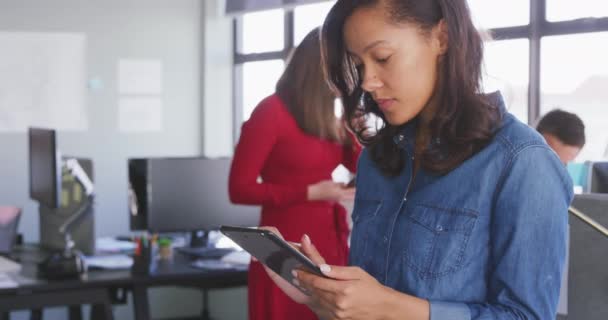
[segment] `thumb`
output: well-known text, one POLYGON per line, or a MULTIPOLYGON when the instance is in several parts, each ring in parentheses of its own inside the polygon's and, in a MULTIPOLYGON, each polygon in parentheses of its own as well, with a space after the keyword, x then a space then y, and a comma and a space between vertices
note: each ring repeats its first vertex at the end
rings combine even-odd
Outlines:
POLYGON ((361 269, 357 267, 334 266, 330 266, 326 264, 323 264, 319 266, 323 274, 333 279, 340 280, 360 280, 365 277, 366 273, 361 269))

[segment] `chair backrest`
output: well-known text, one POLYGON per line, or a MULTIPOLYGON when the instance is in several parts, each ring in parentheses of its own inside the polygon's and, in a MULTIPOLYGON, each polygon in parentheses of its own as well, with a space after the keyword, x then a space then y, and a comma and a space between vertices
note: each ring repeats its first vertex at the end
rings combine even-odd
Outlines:
MULTIPOLYGON (((608 238, 589 225, 573 215, 569 215, 570 228, 568 292, 568 319, 603 320, 608 319, 608 238)), ((608 228, 608 194, 581 194, 575 196, 572 206, 602 225, 608 228)))
POLYGON ((21 209, 17 207, 13 206, 0 206, 0 254, 6 254, 10 253, 13 247, 16 237, 18 224, 21 213, 21 209))

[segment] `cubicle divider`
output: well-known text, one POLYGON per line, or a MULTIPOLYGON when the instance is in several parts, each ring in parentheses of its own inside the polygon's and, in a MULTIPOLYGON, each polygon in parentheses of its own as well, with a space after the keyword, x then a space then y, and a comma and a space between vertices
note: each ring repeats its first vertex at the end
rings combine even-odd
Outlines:
MULTIPOLYGON (((596 228, 587 222, 570 213, 569 217, 570 227, 570 233, 568 277, 568 302, 567 319, 603 320, 608 319, 608 238, 596 228)), ((608 194, 593 194, 576 194, 572 203, 573 207, 604 227, 608 226, 608 194)))

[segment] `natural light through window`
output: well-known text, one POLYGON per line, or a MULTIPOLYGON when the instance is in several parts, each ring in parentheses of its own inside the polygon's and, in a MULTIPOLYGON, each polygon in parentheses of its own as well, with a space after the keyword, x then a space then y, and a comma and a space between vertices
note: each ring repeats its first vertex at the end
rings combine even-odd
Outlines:
POLYGON ((294 9, 294 42, 296 47, 303 39, 313 28, 321 26, 330 9, 334 5, 335 1, 328 1, 314 4, 299 6, 294 9))
POLYGON ((528 93, 529 47, 529 42, 526 38, 516 40, 492 41, 485 43, 485 49, 483 86, 485 92, 491 92, 500 90, 508 110, 524 123, 527 123, 528 117, 528 93))
POLYGON ((280 77, 284 68, 284 64, 283 60, 270 60, 266 61, 251 62, 243 64, 243 100, 242 111, 243 121, 247 120, 250 116, 253 110, 261 100, 275 92, 276 83, 280 77))
POLYGON ((529 0, 468 0, 469 5, 474 21, 475 25, 479 28, 487 29, 512 26, 527 25, 529 22, 529 0))
POLYGON ((544 38, 542 42, 541 95, 541 115, 555 108, 559 108, 567 111, 576 113, 583 121, 586 127, 587 142, 576 161, 593 160, 599 160, 605 157, 605 153, 608 143, 608 65, 605 60, 608 55, 608 32, 577 35, 557 36, 544 38))
POLYGON ((242 41, 241 53, 256 53, 270 51, 278 51, 283 50, 284 44, 284 10, 278 9, 251 13, 243 15, 242 24, 242 28, 243 32, 242 41))
POLYGON ((547 20, 552 21, 570 20, 588 17, 608 17, 608 0, 547 0, 547 20))

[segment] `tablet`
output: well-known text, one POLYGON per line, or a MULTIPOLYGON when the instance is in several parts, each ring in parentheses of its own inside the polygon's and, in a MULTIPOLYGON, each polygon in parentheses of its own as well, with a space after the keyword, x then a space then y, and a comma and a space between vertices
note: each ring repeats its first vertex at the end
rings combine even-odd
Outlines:
MULTIPOLYGON (((221 226, 220 231, 231 239, 258 260, 293 285, 293 279, 292 270, 297 269, 302 269, 322 277, 326 277, 320 270, 310 259, 293 247, 287 242, 270 231, 256 228, 247 228, 228 226, 221 226)), ((302 292, 306 293, 305 289, 298 287, 302 292)))

